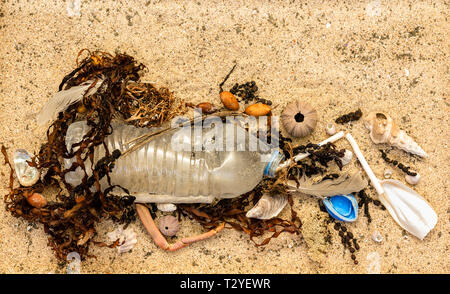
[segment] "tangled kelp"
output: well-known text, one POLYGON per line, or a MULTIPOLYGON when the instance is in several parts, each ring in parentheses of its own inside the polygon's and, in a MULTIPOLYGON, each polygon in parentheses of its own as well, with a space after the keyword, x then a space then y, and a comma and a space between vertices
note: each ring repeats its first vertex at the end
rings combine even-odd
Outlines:
MULTIPOLYGON (((38 183, 31 187, 22 187, 14 188, 13 171, 11 165, 10 192, 4 198, 6 210, 11 212, 13 216, 22 218, 28 221, 43 223, 45 232, 49 235, 49 244, 54 250, 58 258, 64 259, 69 252, 76 251, 84 258, 88 256, 89 245, 96 233, 94 224, 105 217, 124 223, 128 223, 135 219, 135 212, 132 206, 134 196, 119 197, 112 194, 112 188, 108 174, 114 166, 114 162, 121 154, 116 150, 107 150, 104 140, 112 131, 111 123, 114 118, 118 118, 140 127, 148 127, 159 126, 185 110, 184 102, 176 100, 171 92, 164 88, 158 90, 152 84, 140 82, 140 75, 146 66, 136 62, 134 58, 126 54, 113 55, 103 52, 82 50, 77 58, 77 68, 63 78, 58 90, 63 91, 89 81, 94 81, 78 103, 69 106, 61 112, 47 130, 47 141, 42 145, 38 155, 34 159, 32 164, 45 172, 38 183), (84 118, 91 128, 82 141, 74 145, 71 150, 66 150, 65 137, 68 126, 81 116, 84 118), (51 186, 55 186, 60 189, 55 201, 51 201, 43 208, 32 207, 26 200, 28 194, 41 191, 51 186), (87 176, 85 163, 88 158, 92 161, 95 147, 101 144, 105 146, 106 156, 98 161, 91 177, 87 176), (81 185, 74 187, 65 182, 65 174, 79 167, 85 172, 81 185), (60 162, 64 159, 72 158, 76 159, 70 168, 64 169, 60 162), (100 188, 100 180, 107 176, 110 187, 102 192, 100 188), (89 54, 80 62, 78 58, 85 52, 89 54), (98 91, 88 91, 96 85, 98 91), (64 190, 69 194, 64 196, 64 190)), ((10 164, 4 146, 2 150, 6 163, 10 164)), ((97 245, 106 246, 102 242, 97 245)), ((110 247, 118 244, 114 243, 110 247)))

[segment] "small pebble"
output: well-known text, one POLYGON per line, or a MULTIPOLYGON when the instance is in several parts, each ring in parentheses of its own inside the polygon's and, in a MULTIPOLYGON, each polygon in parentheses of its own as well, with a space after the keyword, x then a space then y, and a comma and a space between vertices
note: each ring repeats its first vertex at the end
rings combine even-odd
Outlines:
POLYGON ((351 256, 352 260, 356 260, 356 257, 353 253, 351 256))
POLYGON ((381 232, 375 231, 374 231, 372 235, 372 240, 378 243, 379 243, 383 241, 383 238, 381 234, 379 233, 381 232))
POLYGON ((392 177, 392 170, 388 169, 387 168, 384 172, 384 178, 389 179, 392 177))

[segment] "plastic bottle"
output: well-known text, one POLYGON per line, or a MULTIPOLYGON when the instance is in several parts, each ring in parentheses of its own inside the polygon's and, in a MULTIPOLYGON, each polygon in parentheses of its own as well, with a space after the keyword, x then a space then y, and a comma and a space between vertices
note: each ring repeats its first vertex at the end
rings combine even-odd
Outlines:
MULTIPOLYGON (((142 147, 118 159, 110 175, 112 184, 119 185, 129 190, 131 194, 159 195, 159 197, 142 197, 136 202, 162 202, 179 203, 210 202, 217 198, 232 198, 243 194, 253 189, 262 179, 263 175, 273 176, 277 167, 283 156, 278 149, 274 150, 265 143, 246 131, 242 127, 233 124, 235 134, 242 133, 245 137, 245 141, 227 136, 230 124, 226 123, 223 128, 223 132, 219 132, 219 139, 230 140, 233 148, 229 151, 224 142, 222 151, 211 147, 216 141, 217 133, 212 134, 211 129, 204 128, 197 132, 192 127, 177 129, 163 133, 154 138, 142 147), (259 145, 258 151, 249 151, 249 139, 255 139, 259 145), (193 142, 200 142, 200 150, 193 149, 193 142)), ((141 135, 151 130, 122 124, 113 126, 113 133, 105 139, 109 152, 118 149, 123 152, 129 148, 128 142, 141 135)), ((74 143, 80 142, 83 136, 90 128, 84 120, 70 125, 66 135, 66 144, 69 151, 74 143)), ((73 185, 80 184, 83 173, 80 167, 73 172, 67 173, 65 178, 67 182, 73 185)), ((103 145, 98 145, 94 153, 94 162, 104 156, 105 152, 103 145)), ((69 168, 74 159, 65 159, 65 169, 69 168)), ((101 182, 102 190, 108 186, 104 178, 101 182)), ((87 168, 87 173, 91 176, 91 170, 87 168)), ((91 166, 89 162, 86 167, 91 166)))

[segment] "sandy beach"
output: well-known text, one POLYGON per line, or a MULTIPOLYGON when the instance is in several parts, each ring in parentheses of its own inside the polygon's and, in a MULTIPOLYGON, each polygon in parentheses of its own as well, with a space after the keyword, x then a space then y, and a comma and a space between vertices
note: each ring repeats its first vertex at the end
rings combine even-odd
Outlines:
MULTIPOLYGON (((213 238, 172 253, 158 249, 138 219, 129 226, 136 232, 138 242, 132 251, 119 255, 115 249, 91 246, 90 252, 97 257, 81 262, 81 273, 438 273, 450 273, 449 244, 449 135, 449 6, 445 1, 348 1, 338 4, 333 1, 232 1, 94 1, 19 1, 3 0, 0 5, 0 145, 6 145, 9 156, 20 147, 36 153, 45 139, 46 126, 38 126, 35 119, 44 104, 56 92, 63 77, 76 67, 75 59, 81 49, 123 52, 133 56, 148 67, 143 79, 161 87, 168 87, 178 97, 194 104, 208 100, 220 106, 218 85, 234 64, 239 64, 224 88, 230 88, 237 82, 255 81, 259 87, 259 95, 278 105, 272 113, 279 116, 287 103, 301 99, 316 107, 319 119, 316 130, 308 137, 294 140, 297 145, 326 139, 325 125, 342 115, 360 108, 364 114, 377 110, 387 112, 430 156, 426 159, 418 159, 394 148, 388 155, 419 171, 421 178, 420 184, 411 187, 426 199, 438 214, 438 223, 423 241, 413 236, 397 225, 387 211, 371 206, 372 221, 370 225, 361 211, 356 222, 346 225, 358 238, 361 249, 356 253, 359 263, 355 265, 341 243, 337 232, 326 221, 327 215, 320 211, 315 198, 304 195, 294 197, 294 207, 303 223, 303 237, 284 233, 265 246, 255 247, 246 234, 227 228, 213 238), (381 243, 374 242, 371 236, 376 229, 384 237, 381 243), (329 233, 332 242, 324 241, 329 233)), ((66 273, 66 266, 57 259, 48 244, 43 226, 12 217, 0 200, 0 273, 66 273)), ((385 169, 392 168, 393 178, 405 182, 404 174, 384 161, 361 121, 336 126, 353 134, 377 176, 381 178, 385 169)), ((0 198, 8 193, 9 169, 0 155, 0 198)), ((198 223, 184 218, 179 236, 188 236, 204 232, 198 223)), ((107 233, 119 226, 111 221, 104 221, 98 225, 95 240, 108 242, 107 233)), ((354 158, 344 171, 362 170, 354 158)), ((351 148, 344 139, 335 144, 341 148, 351 148)), ((370 188, 370 196, 376 199, 376 191, 370 188)), ((289 218, 287 207, 280 216, 289 218)))

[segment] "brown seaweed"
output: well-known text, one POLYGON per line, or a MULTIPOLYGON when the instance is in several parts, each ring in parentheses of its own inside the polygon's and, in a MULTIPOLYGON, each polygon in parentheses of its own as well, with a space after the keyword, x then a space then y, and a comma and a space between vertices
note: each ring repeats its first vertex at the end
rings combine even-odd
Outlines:
POLYGON ((413 177, 417 175, 417 173, 412 171, 410 167, 406 166, 402 163, 398 162, 397 160, 393 160, 387 157, 387 152, 383 150, 379 150, 381 153, 383 160, 388 163, 399 168, 401 170, 406 174, 413 177))
POLYGON ((344 124, 348 122, 353 121, 359 120, 362 116, 362 111, 359 109, 354 112, 351 112, 347 114, 341 116, 336 119, 335 122, 340 124, 344 124))
MULTIPOLYGON (((81 102, 71 106, 59 114, 57 119, 47 129, 47 141, 41 146, 37 159, 37 167, 45 171, 41 180, 32 187, 14 187, 13 171, 7 156, 6 148, 2 145, 2 151, 6 163, 11 167, 10 192, 4 198, 6 210, 16 217, 20 217, 31 222, 38 222, 44 224, 44 230, 49 236, 49 244, 59 259, 65 260, 68 253, 73 251, 78 252, 83 259, 88 256, 89 246, 96 234, 95 224, 103 218, 110 218, 121 223, 129 223, 135 219, 135 212, 132 204, 134 200, 133 196, 121 197, 113 195, 108 173, 114 168, 114 162, 121 154, 116 150, 107 150, 104 140, 112 131, 111 122, 113 118, 118 117, 136 126, 143 127, 159 126, 185 110, 184 102, 176 100, 171 92, 164 88, 158 90, 152 84, 139 82, 141 73, 145 66, 135 61, 133 57, 125 54, 112 55, 104 52, 81 50, 77 58, 77 68, 63 78, 59 88, 61 90, 76 86, 88 80, 103 80, 96 93, 83 97, 81 102), (80 148, 76 151, 66 149, 65 136, 68 126, 82 116, 91 128, 82 141, 73 145, 80 148), (55 201, 49 201, 45 207, 38 209, 28 204, 26 197, 31 193, 43 191, 52 185, 61 188, 55 201), (106 147, 106 156, 98 161, 94 168, 92 177, 87 176, 85 163, 88 158, 92 162, 94 148, 102 143, 106 147), (65 182, 65 174, 79 167, 85 170, 81 185, 74 187, 65 182), (76 158, 71 167, 64 169, 61 163, 63 158, 76 158), (99 180, 107 176, 109 185, 102 193, 99 180), (89 55, 78 63, 78 58, 86 51, 89 55), (68 191, 69 195, 64 195, 61 185, 68 191)), ((93 242, 101 247, 107 245, 100 242, 93 242)))
POLYGON ((213 205, 198 204, 184 205, 179 205, 178 210, 181 215, 188 216, 196 220, 206 229, 216 228, 219 224, 224 222, 234 229, 247 233, 256 246, 262 246, 268 244, 272 238, 277 238, 281 233, 286 232, 299 235, 301 232, 301 221, 297 214, 293 209, 293 203, 292 196, 289 195, 288 202, 291 208, 291 220, 286 220, 279 218, 274 218, 267 220, 263 220, 248 218, 246 216, 247 211, 257 203, 263 192, 270 184, 263 182, 253 190, 244 195, 234 199, 224 199, 213 205), (267 232, 273 233, 270 236, 266 237, 260 242, 256 241, 255 238, 262 237, 267 232))

